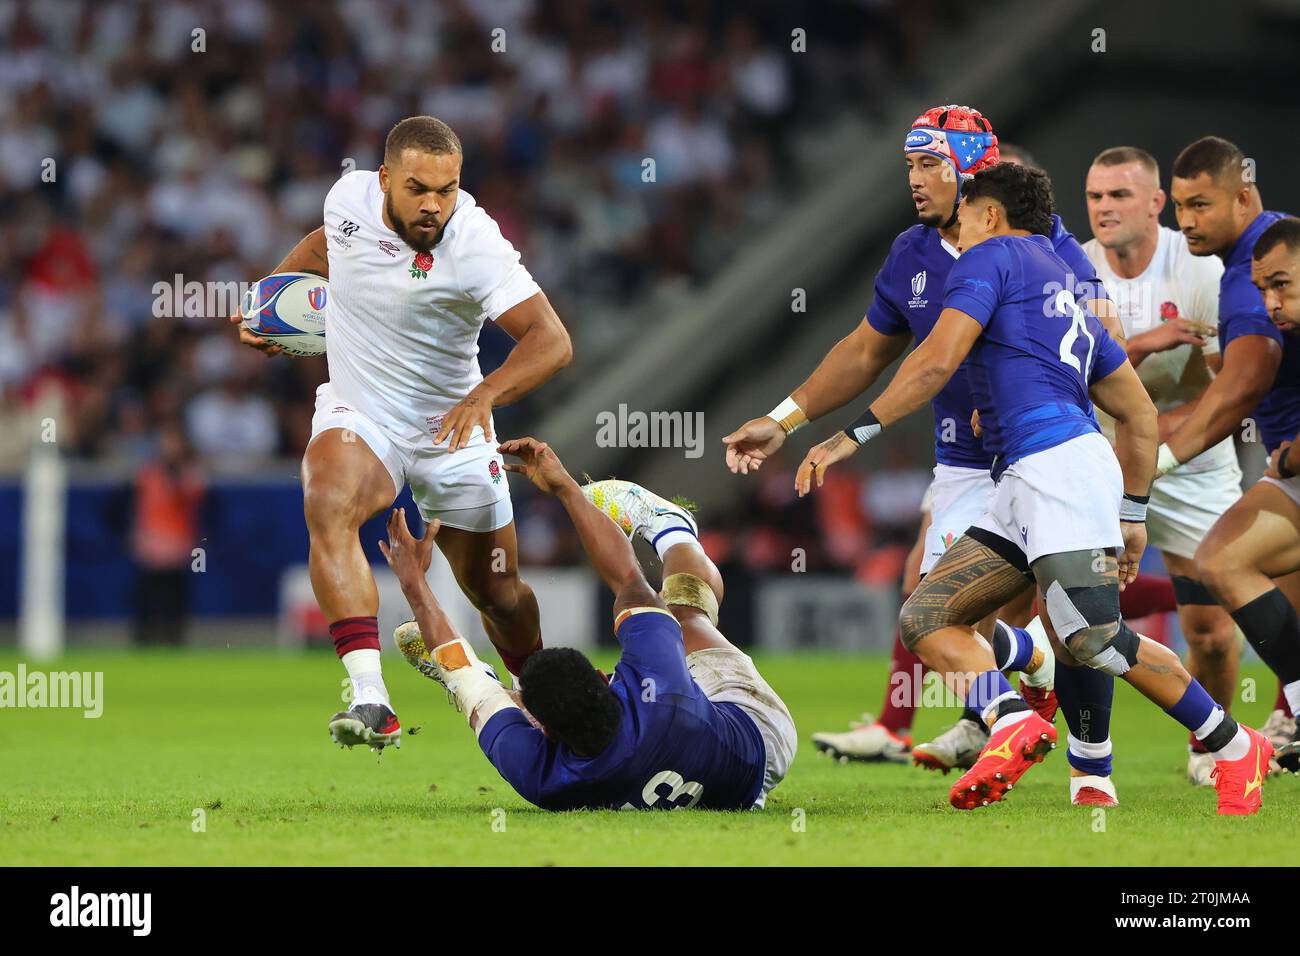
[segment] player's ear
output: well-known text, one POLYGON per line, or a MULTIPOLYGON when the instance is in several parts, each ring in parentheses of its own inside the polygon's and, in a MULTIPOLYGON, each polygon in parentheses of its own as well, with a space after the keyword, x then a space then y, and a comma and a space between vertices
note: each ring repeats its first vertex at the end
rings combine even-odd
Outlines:
POLYGON ((1157 188, 1152 199, 1153 212, 1158 217, 1165 206, 1168 198, 1166 193, 1163 189, 1157 188))

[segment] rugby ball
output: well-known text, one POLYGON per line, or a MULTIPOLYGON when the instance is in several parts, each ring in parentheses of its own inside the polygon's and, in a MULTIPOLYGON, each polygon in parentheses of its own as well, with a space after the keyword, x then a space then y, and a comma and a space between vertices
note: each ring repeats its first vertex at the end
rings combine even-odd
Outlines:
POLYGON ((294 272, 269 275, 253 284, 245 296, 242 308, 243 325, 255 334, 280 346, 286 354, 303 357, 320 355, 326 352, 325 315, 329 297, 329 281, 318 275, 294 272))

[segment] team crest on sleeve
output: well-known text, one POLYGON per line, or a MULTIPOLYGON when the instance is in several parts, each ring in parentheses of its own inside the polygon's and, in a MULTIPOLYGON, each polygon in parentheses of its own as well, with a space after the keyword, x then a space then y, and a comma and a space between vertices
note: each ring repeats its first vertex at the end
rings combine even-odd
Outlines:
POLYGON ((434 263, 434 258, 430 252, 425 251, 417 254, 413 259, 409 267, 410 277, 415 278, 422 279, 426 278, 434 263))

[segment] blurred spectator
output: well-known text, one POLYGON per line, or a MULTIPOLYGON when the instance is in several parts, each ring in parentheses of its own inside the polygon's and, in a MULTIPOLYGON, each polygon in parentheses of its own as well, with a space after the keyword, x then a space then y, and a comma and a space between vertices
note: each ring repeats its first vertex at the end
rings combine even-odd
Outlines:
POLYGON ((197 451, 202 455, 214 458, 219 457, 227 464, 234 462, 254 462, 269 457, 278 445, 277 421, 273 407, 265 397, 248 388, 248 379, 229 374, 218 386, 202 391, 188 406, 186 418, 187 429, 197 451))
MULTIPOLYGON (((905 7, 910 38, 946 11, 931 4, 829 0, 798 12, 818 56, 792 56, 790 10, 777 0, 638 3, 628 0, 362 0, 284 4, 261 0, 170 0, 153 3, 11 0, 0 7, 0 328, 0 469, 19 470, 39 420, 32 410, 37 391, 52 389, 60 404, 58 445, 68 454, 143 469, 137 492, 154 517, 168 514, 151 496, 175 491, 177 511, 163 520, 176 562, 192 534, 193 487, 176 470, 185 444, 208 465, 252 469, 304 450, 315 388, 326 376, 323 360, 269 359, 237 347, 224 310, 211 302, 211 287, 255 280, 319 222, 324 195, 342 171, 378 166, 384 134, 401 117, 428 110, 454 125, 465 146, 464 184, 503 227, 570 327, 577 357, 569 381, 608 358, 658 290, 707 280, 764 226, 778 223, 800 174, 792 144, 833 111, 869 112, 889 90, 876 78, 920 55, 891 25, 905 7)), ((754 521, 737 530, 729 554, 752 571, 788 567, 800 548, 813 568, 855 568, 876 527, 910 514, 913 481, 845 474, 823 505, 793 501, 775 468, 753 489, 754 521)), ((556 509, 528 508, 521 494, 521 548, 532 562, 573 561, 577 546, 556 509)), ((160 577, 158 600, 180 600, 173 572, 149 558, 160 577)), ((500 361, 510 343, 494 329, 484 335, 484 361, 500 361)), ((500 416, 501 427, 530 415, 528 401, 500 416)))
POLYGON ((199 537, 198 517, 205 493, 202 477, 193 462, 181 428, 175 422, 161 427, 159 457, 140 468, 135 480, 131 550, 138 567, 134 638, 139 645, 182 644, 188 609, 189 580, 199 537))
MULTIPOLYGON (((615 344, 629 305, 651 294, 655 282, 701 281, 713 273, 759 221, 779 215, 787 170, 798 107, 859 109, 863 84, 849 97, 844 82, 886 42, 866 28, 881 15, 838 1, 808 15, 807 26, 833 36, 815 73, 790 52, 789 16, 775 0, 644 5, 625 0, 357 0, 287 5, 261 0, 178 0, 148 4, 78 0, 48 4, 18 1, 0 5, 0 208, 0 328, 7 336, 0 374, 6 404, 40 373, 94 379, 102 434, 76 444, 77 453, 97 457, 136 453, 142 408, 157 388, 174 391, 199 454, 237 449, 250 457, 294 454, 301 408, 290 395, 272 404, 273 428, 262 400, 236 402, 229 385, 187 378, 195 331, 225 317, 187 307, 150 346, 180 359, 171 368, 130 359, 100 373, 105 358, 164 318, 174 283, 251 281, 316 225, 328 186, 346 168, 376 168, 386 130, 405 114, 430 111, 457 127, 466 149, 465 183, 503 226, 572 327, 578 362, 599 362, 615 344), (238 408, 256 417, 246 426, 219 428, 217 418, 238 408), (656 177, 643 179, 646 158, 655 160, 656 177)), ((238 387, 265 396, 293 359, 265 361, 238 387)))

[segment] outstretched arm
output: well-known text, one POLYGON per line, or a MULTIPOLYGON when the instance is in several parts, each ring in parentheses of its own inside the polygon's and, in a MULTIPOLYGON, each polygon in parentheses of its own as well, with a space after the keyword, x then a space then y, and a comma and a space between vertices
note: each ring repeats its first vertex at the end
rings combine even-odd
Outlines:
POLYGON ((504 441, 497 450, 501 453, 519 457, 520 464, 506 464, 507 470, 525 475, 541 490, 556 497, 564 507, 577 531, 591 563, 615 596, 615 615, 629 607, 666 607, 645 579, 630 542, 618 526, 584 497, 578 484, 568 473, 548 445, 532 438, 504 441))
POLYGON ((751 420, 723 439, 727 446, 726 460, 731 472, 745 474, 756 469, 782 445, 786 434, 806 421, 813 420, 850 402, 875 383, 881 373, 900 356, 911 340, 910 334, 886 335, 877 331, 865 317, 855 330, 836 344, 808 378, 787 399, 794 407, 784 425, 771 415, 751 420))
POLYGON ((856 398, 875 383, 881 373, 900 356, 911 340, 910 335, 882 335, 864 318, 855 330, 836 344, 812 373, 791 395, 810 421, 839 408, 856 398))
POLYGON ((869 408, 883 427, 898 421, 929 403, 947 383, 968 354, 983 330, 978 321, 960 310, 945 307, 932 331, 903 363, 883 393, 869 408))
POLYGON ((800 497, 810 492, 814 478, 820 488, 828 466, 852 455, 863 443, 878 434, 884 427, 905 417, 930 402, 950 379, 970 351, 983 329, 975 319, 960 310, 945 307, 932 331, 901 365, 885 390, 858 420, 808 452, 796 475, 796 490, 800 497))
POLYGON ((1192 458, 1226 438, 1237 430, 1271 388, 1281 361, 1282 348, 1268 336, 1251 334, 1233 339, 1224 351, 1222 369, 1209 384, 1191 411, 1161 449, 1159 467, 1161 474, 1192 458))
POLYGON ((427 583, 426 575, 431 562, 432 547, 441 523, 435 519, 428 527, 423 538, 414 538, 407 525, 404 508, 397 508, 390 513, 387 525, 388 540, 378 542, 381 551, 395 575, 413 613, 426 647, 430 649, 454 641, 460 637, 427 583))

